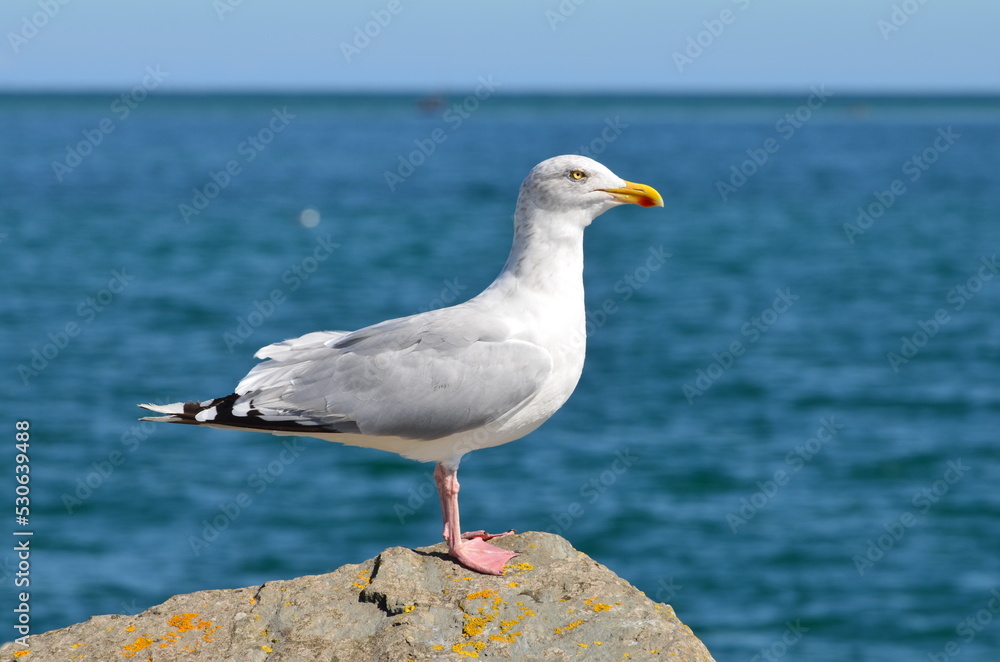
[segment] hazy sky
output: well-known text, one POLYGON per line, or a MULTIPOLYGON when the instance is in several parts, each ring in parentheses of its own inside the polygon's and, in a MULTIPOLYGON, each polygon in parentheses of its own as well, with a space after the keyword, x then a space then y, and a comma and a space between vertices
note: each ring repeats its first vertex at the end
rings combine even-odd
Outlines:
POLYGON ((425 90, 474 88, 479 76, 491 76, 508 90, 796 91, 817 83, 861 91, 1000 91, 1000 3, 996 0, 717 0, 694 2, 639 0, 360 0, 352 1, 288 0, 1 0, 0 19, 5 42, 0 47, 0 89, 73 88, 126 89, 143 82, 147 67, 160 68, 162 90, 208 89, 425 90))

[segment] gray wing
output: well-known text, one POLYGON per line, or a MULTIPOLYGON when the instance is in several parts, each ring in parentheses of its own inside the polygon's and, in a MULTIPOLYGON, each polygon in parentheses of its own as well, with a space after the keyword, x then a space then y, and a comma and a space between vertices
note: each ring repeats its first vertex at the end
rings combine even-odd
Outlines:
POLYGON ((511 339, 508 326, 494 317, 483 315, 471 307, 459 306, 385 322, 350 333, 318 332, 263 348, 256 356, 269 359, 255 367, 237 386, 233 415, 259 416, 267 420, 317 426, 333 431, 429 440, 483 426, 517 410, 539 390, 553 368, 549 352, 529 342, 511 339))

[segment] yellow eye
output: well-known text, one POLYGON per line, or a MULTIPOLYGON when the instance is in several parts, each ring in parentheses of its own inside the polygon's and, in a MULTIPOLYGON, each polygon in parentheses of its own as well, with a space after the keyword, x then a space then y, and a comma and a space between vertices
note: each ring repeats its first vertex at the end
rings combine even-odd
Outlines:
POLYGON ((586 177, 586 173, 580 170, 574 170, 569 173, 571 179, 576 180, 581 180, 586 177))

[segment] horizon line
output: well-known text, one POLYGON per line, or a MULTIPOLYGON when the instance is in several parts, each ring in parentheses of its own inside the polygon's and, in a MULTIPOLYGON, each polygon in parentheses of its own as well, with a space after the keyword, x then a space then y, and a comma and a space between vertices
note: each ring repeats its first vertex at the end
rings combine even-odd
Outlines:
MULTIPOLYGON (((253 87, 220 88, 216 87, 193 87, 155 91, 152 96, 164 97, 199 96, 274 96, 285 95, 308 96, 404 96, 431 97, 465 95, 469 93, 468 88, 401 87, 385 88, 253 87)), ((697 88, 666 90, 630 89, 601 90, 592 88, 571 89, 527 88, 497 91, 492 96, 513 98, 522 97, 585 97, 714 98, 737 97, 747 98, 800 96, 804 90, 800 88, 779 88, 763 89, 749 88, 735 89, 697 88)), ((921 88, 877 89, 860 87, 836 92, 835 96, 842 98, 1000 98, 1000 89, 935 89, 921 88)), ((0 95, 118 95, 125 89, 110 86, 50 87, 0 87, 0 95)))

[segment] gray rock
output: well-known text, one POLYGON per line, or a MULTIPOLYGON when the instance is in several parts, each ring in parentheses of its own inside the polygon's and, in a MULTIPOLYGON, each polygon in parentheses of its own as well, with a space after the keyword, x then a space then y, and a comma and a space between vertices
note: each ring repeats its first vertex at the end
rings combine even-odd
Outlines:
POLYGON ((646 660, 713 661, 707 649, 675 615, 670 606, 657 603, 557 535, 531 532, 494 539, 493 544, 521 552, 498 578, 465 571, 446 556, 444 544, 412 550, 396 546, 363 563, 344 566, 330 573, 238 589, 210 590, 176 596, 135 616, 105 615, 66 628, 28 637, 30 655, 14 657, 22 647, 11 642, 0 648, 0 661, 34 662, 134 660, 160 662, 200 660, 215 662, 393 662, 466 659, 474 657, 523 661, 546 660, 642 661, 646 660))

